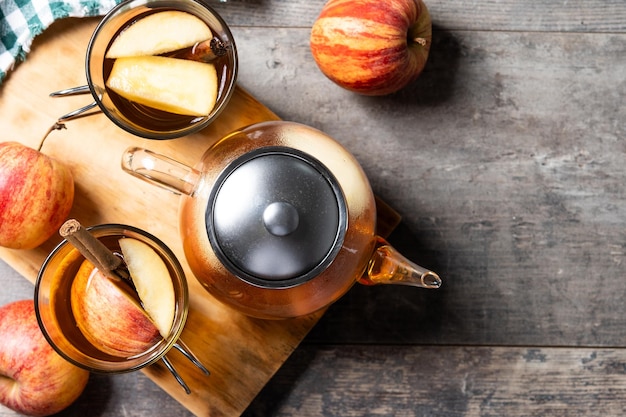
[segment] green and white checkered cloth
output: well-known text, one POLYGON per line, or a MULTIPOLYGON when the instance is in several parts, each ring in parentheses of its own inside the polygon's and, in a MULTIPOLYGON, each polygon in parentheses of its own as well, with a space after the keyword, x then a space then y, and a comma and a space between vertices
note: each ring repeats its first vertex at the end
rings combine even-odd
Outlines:
POLYGON ((33 39, 47 28, 55 20, 68 17, 82 17, 103 15, 123 0, 0 0, 0 84, 8 72, 14 68, 16 62, 24 60, 29 52, 33 39))

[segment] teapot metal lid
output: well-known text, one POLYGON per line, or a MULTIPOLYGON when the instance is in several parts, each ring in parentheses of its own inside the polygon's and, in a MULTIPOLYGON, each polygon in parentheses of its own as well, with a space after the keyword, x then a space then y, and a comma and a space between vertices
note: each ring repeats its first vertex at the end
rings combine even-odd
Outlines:
POLYGON ((282 147, 263 147, 247 153, 230 163, 220 175, 213 187, 206 213, 206 225, 212 248, 220 260, 234 275, 256 286, 275 288, 285 288, 301 284, 320 274, 332 262, 342 245, 347 225, 347 208, 341 188, 333 175, 319 160, 308 154, 292 148, 282 147))

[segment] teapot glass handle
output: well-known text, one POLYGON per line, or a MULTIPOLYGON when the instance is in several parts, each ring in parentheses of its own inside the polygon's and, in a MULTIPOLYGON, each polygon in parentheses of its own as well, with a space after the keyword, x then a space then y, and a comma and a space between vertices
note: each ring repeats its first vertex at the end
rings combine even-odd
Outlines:
POLYGON ((124 152, 121 165, 124 171, 136 177, 170 191, 176 194, 184 194, 191 195, 200 176, 198 171, 170 158, 146 149, 135 147, 131 147, 124 152))
POLYGON ((418 265, 406 258, 391 246, 387 241, 380 237, 377 237, 376 245, 365 272, 358 282, 365 285, 390 284, 405 285, 433 289, 439 288, 442 284, 442 280, 437 274, 418 265))

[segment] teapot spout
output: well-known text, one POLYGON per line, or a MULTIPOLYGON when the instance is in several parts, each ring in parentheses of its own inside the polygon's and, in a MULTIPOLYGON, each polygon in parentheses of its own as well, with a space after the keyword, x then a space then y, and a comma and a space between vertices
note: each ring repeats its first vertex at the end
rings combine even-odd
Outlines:
POLYGON ((442 281, 438 274, 422 267, 409 260, 392 247, 389 243, 379 237, 375 248, 365 272, 358 282, 364 285, 393 284, 398 285, 405 285, 431 289, 436 289, 442 286, 442 281))

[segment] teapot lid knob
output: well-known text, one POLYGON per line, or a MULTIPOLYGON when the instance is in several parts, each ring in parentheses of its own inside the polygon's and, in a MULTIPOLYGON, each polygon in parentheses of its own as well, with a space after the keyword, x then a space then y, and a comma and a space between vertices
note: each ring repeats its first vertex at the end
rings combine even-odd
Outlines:
POLYGON ((269 204, 263 212, 263 222, 267 230, 274 236, 286 236, 296 231, 299 223, 299 215, 297 209, 291 204, 286 202, 278 201, 269 204))
POLYGON ((297 285, 317 276, 332 262, 342 245, 347 225, 347 209, 342 190, 332 173, 318 160, 309 154, 292 148, 271 146, 257 149, 247 153, 230 163, 220 175, 212 189, 206 214, 207 231, 212 248, 220 260, 234 275, 257 286, 281 288, 297 285))

